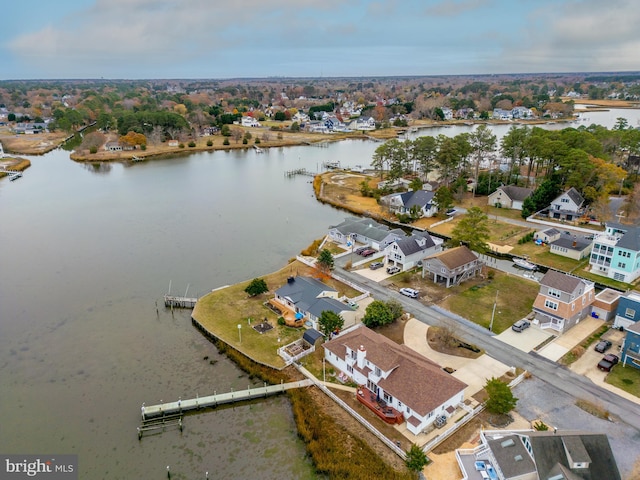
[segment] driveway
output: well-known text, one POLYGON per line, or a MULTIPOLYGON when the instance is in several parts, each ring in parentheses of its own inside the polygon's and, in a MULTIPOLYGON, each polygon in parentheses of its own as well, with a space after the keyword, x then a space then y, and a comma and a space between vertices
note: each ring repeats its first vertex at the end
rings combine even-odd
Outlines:
POLYGON ((529 328, 521 332, 515 332, 510 328, 495 337, 495 338, 524 352, 529 352, 546 341, 552 335, 549 331, 543 330, 532 324, 529 328))
POLYGON ((429 326, 412 317, 405 326, 404 335, 404 341, 405 345, 441 366, 455 369, 453 376, 468 385, 465 391, 465 398, 470 398, 483 388, 487 379, 494 377, 498 378, 510 370, 510 367, 492 358, 485 354, 476 359, 465 358, 441 353, 432 349, 428 344, 426 336, 429 326))

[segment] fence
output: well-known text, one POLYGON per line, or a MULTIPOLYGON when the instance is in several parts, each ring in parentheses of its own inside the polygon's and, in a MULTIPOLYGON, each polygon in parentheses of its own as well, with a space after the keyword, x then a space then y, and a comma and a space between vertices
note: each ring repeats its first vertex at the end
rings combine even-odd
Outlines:
POLYGON ((483 410, 485 409, 484 404, 480 404, 467 415, 453 425, 448 429, 434 438, 423 446, 423 451, 427 453, 437 446, 440 443, 450 436, 456 431, 467 423, 483 410))

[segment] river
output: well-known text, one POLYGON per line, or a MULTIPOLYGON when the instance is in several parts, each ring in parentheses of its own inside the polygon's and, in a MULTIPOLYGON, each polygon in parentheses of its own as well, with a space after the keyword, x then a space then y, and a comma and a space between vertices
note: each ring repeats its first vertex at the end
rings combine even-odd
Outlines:
MULTIPOLYGON (((2 260, 0 271, 0 383, 1 453, 32 454, 78 453, 80 479, 165 478, 168 465, 174 478, 238 478, 258 476, 263 479, 314 478, 312 467, 297 436, 288 400, 283 397, 186 417, 184 433, 174 429, 137 439, 140 405, 244 388, 253 383, 192 327, 188 311, 167 311, 160 302, 171 281, 172 293, 199 295, 221 286, 260 276, 277 269, 347 215, 315 201, 309 177, 285 178, 284 171, 300 168, 318 172, 325 161, 339 162, 343 166, 368 165, 378 142, 344 141, 323 148, 307 146, 279 149, 202 153, 130 164, 116 163, 98 167, 69 161, 68 153, 60 149, 40 157, 28 157, 33 164, 18 181, 0 180, 0 241, 2 260)), ((421 130, 419 134, 454 135, 474 127, 460 126, 421 130)), ((607 113, 607 118, 626 117, 631 125, 637 124, 638 110, 607 113)), ((491 127, 500 138, 509 125, 491 127)), ((596 123, 599 113, 591 112, 590 121, 596 123)))

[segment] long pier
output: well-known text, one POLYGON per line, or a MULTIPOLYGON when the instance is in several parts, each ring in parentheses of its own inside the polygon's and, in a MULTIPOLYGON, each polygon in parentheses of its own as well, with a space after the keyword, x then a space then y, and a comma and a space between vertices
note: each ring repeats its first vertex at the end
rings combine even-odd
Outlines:
POLYGON ((290 177, 292 177, 298 175, 302 175, 314 177, 316 176, 316 173, 311 172, 307 170, 304 168, 300 168, 298 169, 287 171, 285 172, 285 176, 290 177))
POLYGON ((180 416, 185 412, 253 399, 265 397, 282 393, 290 389, 306 387, 313 385, 313 381, 309 379, 299 381, 260 387, 249 388, 246 390, 217 394, 191 399, 178 399, 177 401, 148 406, 142 405, 141 412, 143 422, 146 422, 153 418, 173 416, 180 416))
POLYGON ((164 295, 164 302, 166 307, 185 308, 194 308, 197 302, 198 298, 183 297, 179 296, 164 295))

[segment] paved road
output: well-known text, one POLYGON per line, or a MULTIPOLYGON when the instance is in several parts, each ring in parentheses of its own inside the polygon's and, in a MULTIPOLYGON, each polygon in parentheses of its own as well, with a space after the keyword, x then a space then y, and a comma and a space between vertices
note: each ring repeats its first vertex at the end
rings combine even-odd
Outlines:
POLYGON ((527 353, 493 338, 493 334, 476 324, 453 314, 445 310, 424 305, 420 301, 406 297, 369 279, 337 267, 338 273, 354 283, 359 284, 371 292, 375 298, 384 301, 392 299, 399 301, 405 310, 424 323, 435 326, 448 326, 454 328, 458 335, 463 340, 483 348, 489 356, 507 365, 523 368, 562 391, 578 398, 605 405, 608 410, 630 426, 640 430, 640 406, 596 385, 589 379, 534 353, 527 353))

